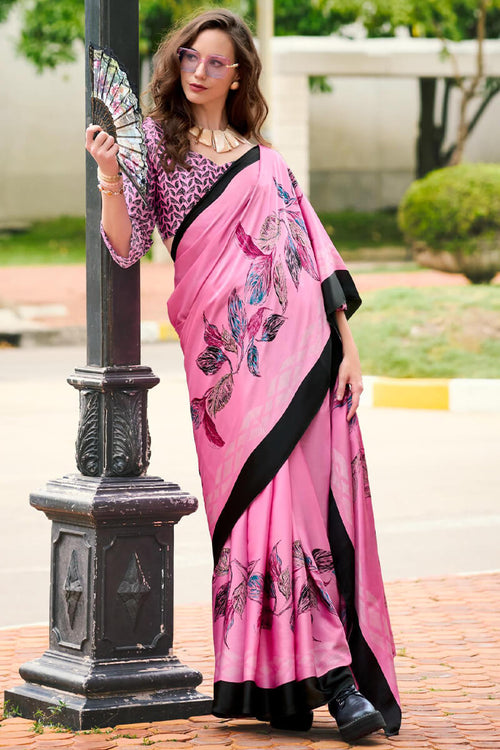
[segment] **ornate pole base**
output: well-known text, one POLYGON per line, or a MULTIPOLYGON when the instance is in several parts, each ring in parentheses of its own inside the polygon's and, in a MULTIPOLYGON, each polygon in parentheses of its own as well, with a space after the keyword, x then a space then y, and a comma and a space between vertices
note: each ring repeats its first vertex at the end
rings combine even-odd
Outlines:
POLYGON ((196 510, 197 499, 157 477, 90 477, 71 475, 49 482, 45 489, 31 495, 31 504, 52 519, 52 545, 49 649, 38 659, 24 664, 19 671, 26 683, 5 692, 5 698, 26 717, 33 717, 39 709, 48 717, 56 710, 57 721, 78 730, 121 723, 177 718, 211 713, 211 699, 195 691, 202 678, 199 672, 181 664, 172 652, 173 624, 173 526, 180 518, 196 510))

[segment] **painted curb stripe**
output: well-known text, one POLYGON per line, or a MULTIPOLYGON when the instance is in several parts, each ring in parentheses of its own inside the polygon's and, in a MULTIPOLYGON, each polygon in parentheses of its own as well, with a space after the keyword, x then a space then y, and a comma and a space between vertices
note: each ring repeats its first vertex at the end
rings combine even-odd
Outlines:
POLYGON ((448 380, 390 379, 381 379, 375 381, 373 385, 373 407, 382 407, 426 409, 449 410, 449 384, 448 380))

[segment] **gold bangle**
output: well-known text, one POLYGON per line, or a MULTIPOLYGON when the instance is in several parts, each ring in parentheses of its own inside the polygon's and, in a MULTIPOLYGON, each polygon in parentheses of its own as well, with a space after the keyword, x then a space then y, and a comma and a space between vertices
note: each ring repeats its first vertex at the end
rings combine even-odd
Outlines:
POLYGON ((112 196, 123 195, 124 191, 124 189, 122 186, 119 191, 113 191, 105 189, 99 184, 98 183, 98 188, 101 193, 108 196, 112 196))
POLYGON ((123 173, 119 172, 115 175, 106 175, 103 173, 98 169, 98 178, 103 181, 114 183, 112 182, 117 182, 122 179, 122 174, 123 173))

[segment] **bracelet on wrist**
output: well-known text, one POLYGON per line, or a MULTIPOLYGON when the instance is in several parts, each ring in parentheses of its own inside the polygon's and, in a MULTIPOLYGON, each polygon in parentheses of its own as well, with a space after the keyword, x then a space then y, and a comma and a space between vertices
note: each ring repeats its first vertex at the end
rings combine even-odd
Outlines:
POLYGON ((108 189, 99 183, 98 184, 98 188, 101 193, 108 196, 115 196, 122 195, 124 194, 124 190, 123 186, 118 190, 112 190, 108 189))
POLYGON ((99 168, 98 170, 98 179, 101 181, 107 182, 111 183, 118 182, 122 179, 122 174, 123 173, 119 172, 115 175, 107 175, 103 173, 99 168))

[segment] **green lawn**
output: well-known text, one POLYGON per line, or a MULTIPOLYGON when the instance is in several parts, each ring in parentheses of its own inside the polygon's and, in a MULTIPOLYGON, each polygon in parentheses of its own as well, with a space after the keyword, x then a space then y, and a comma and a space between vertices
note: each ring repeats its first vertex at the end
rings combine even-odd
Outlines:
POLYGON ((397 224, 396 212, 391 210, 384 211, 362 212, 350 210, 335 212, 317 212, 332 241, 338 246, 340 252, 360 250, 358 248, 369 248, 404 247, 404 241, 397 224))
POLYGON ((61 218, 33 223, 28 229, 11 232, 0 232, 0 265, 30 265, 76 263, 81 263, 85 261, 85 219, 81 217, 61 217, 61 218))
POLYGON ((483 285, 460 287, 397 288, 369 292, 363 295, 363 304, 351 320, 351 327, 360 352, 363 371, 370 374, 394 377, 500 378, 500 287, 483 285))
MULTIPOLYGON (((11 265, 28 265, 74 263, 81 263, 85 261, 85 217, 61 217, 57 219, 36 222, 26 229, 9 232, 0 232, 0 266, 11 265)), ((344 211, 336 213, 320 212, 320 217, 331 237, 347 260, 364 259, 367 249, 379 249, 381 260, 393 259, 394 248, 399 248, 398 259, 404 259, 403 241, 397 226, 395 212, 366 212, 344 211), (387 255, 387 246, 392 248, 392 254, 387 255)), ((372 251, 369 259, 374 260, 372 251)))

